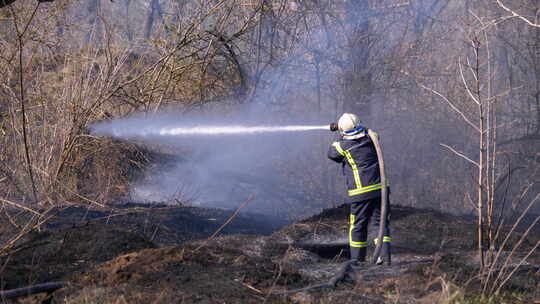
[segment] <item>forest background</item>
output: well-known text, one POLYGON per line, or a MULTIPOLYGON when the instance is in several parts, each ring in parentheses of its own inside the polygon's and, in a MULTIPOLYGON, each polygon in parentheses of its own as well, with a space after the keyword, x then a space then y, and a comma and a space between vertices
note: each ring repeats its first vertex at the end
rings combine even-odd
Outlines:
MULTIPOLYGON (((524 210, 538 214, 538 195, 540 187, 540 3, 534 0, 506 1, 432 0, 339 1, 231 0, 226 1, 104 0, 39 2, 0 0, 0 200, 3 214, 22 232, 37 228, 59 208, 79 204, 100 207, 140 197, 133 189, 158 184, 150 191, 167 195, 149 197, 146 201, 206 203, 200 198, 208 183, 177 163, 197 162, 203 153, 184 141, 136 143, 95 136, 91 131, 93 123, 138 115, 174 113, 179 120, 196 115, 239 116, 253 123, 332 123, 342 112, 357 112, 364 124, 380 132, 392 189, 392 201, 396 204, 442 210, 457 214, 480 215, 480 224, 491 226, 505 216, 517 216, 524 210), (159 179, 170 172, 170 167, 179 168, 166 183, 159 179)), ((222 201, 209 206, 229 206, 224 201, 237 205, 252 193, 268 208, 257 210, 296 219, 339 204, 343 181, 336 166, 324 158, 333 134, 316 134, 272 139, 271 158, 262 164, 248 160, 253 172, 272 172, 267 174, 228 173, 218 177, 228 183, 218 189, 222 201), (225 187, 241 189, 234 193, 225 187)), ((237 149, 257 145, 257 139, 235 142, 237 149)), ((227 161, 213 159, 205 168, 227 161)), ((10 247, 16 239, 8 238, 3 246, 10 247)))

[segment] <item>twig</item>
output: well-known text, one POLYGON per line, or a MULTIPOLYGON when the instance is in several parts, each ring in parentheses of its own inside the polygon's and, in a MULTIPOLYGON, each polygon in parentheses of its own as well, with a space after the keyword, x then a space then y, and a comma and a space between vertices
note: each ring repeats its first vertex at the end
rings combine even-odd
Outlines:
POLYGON ((2 210, 8 220, 12 225, 18 229, 21 229, 21 227, 20 225, 16 223, 15 219, 10 215, 5 205, 3 205, 2 208, 2 210))
POLYGON ((449 146, 445 144, 440 143, 441 146, 445 147, 450 150, 457 155, 472 163, 477 167, 480 167, 478 163, 475 161, 471 159, 462 153, 449 146))
POLYGON ((540 28, 540 24, 536 23, 534 23, 523 16, 518 14, 514 11, 504 5, 500 0, 496 0, 497 4, 503 9, 508 12, 513 16, 511 17, 516 17, 527 23, 529 25, 535 27, 540 28))
POLYGON ((238 215, 239 211, 252 201, 254 199, 254 195, 252 194, 246 201, 239 206, 233 214, 227 220, 224 224, 223 224, 208 238, 198 247, 193 251, 196 252, 208 244, 209 240, 210 241, 218 235, 233 219, 238 215))
POLYGON ((462 67, 461 60, 459 60, 458 63, 459 68, 462 81, 462 82, 464 85, 467 92, 473 101, 478 105, 480 105, 480 101, 473 95, 468 85, 464 75, 462 67))
POLYGON ((13 206, 24 210, 36 214, 34 215, 42 216, 42 214, 37 211, 33 209, 17 203, 7 200, 3 198, 0 198, 0 202, 1 201, 5 203, 13 206))
MULTIPOLYGON (((488 280, 486 280, 486 284, 489 280, 489 276, 492 274, 495 265, 499 258, 506 244, 509 240, 511 236, 517 228, 521 221, 525 216, 536 201, 540 198, 540 194, 538 194, 529 204, 524 210, 514 224, 511 229, 507 234, 500 247, 488 273, 488 280)), ((492 292, 495 287, 497 282, 502 278, 503 272, 501 271, 494 280, 492 288, 492 292)), ((506 259, 504 264, 502 268, 504 269, 508 264, 511 256, 512 256, 516 249, 515 245, 510 255, 506 259)), ((518 246, 521 244, 523 237, 527 235, 529 231, 534 225, 531 225, 519 241, 517 245, 518 246)), ((538 220, 538 216, 534 223, 535 225, 538 220)))
POLYGON ((37 204, 38 202, 37 192, 32 168, 30 154, 30 149, 28 144, 27 123, 26 113, 25 106, 25 98, 26 100, 24 85, 24 76, 23 57, 23 53, 24 43, 23 38, 30 24, 34 18, 41 2, 38 2, 33 11, 28 21, 25 25, 23 30, 21 33, 16 17, 17 15, 11 7, 11 12, 14 17, 14 26, 17 33, 18 51, 19 79, 22 123, 23 139, 26 163, 29 176, 31 183, 33 194, 34 199, 34 203, 37 204))
POLYGON ((514 274, 519 268, 519 267, 523 265, 524 263, 529 257, 532 253, 536 252, 536 250, 539 246, 540 245, 540 241, 537 241, 537 242, 533 248, 527 253, 525 257, 522 258, 518 264, 507 276, 504 280, 505 281, 501 282, 495 293, 495 294, 499 294, 501 289, 514 274))
MULTIPOLYGON (((263 304, 266 303, 270 296, 271 295, 273 294, 273 290, 275 287, 282 274, 283 269, 282 264, 283 258, 278 265, 279 269, 278 273, 274 280, 273 281, 269 291, 264 300, 263 304)), ((285 256, 284 254, 284 256, 283 259, 285 256)))
POLYGON ((246 283, 242 282, 240 282, 242 285, 260 294, 262 294, 264 293, 260 290, 246 283))
POLYGON ((472 122, 463 112, 463 111, 459 110, 449 99, 439 92, 422 84, 417 82, 418 85, 422 88, 442 98, 445 102, 449 104, 451 108, 461 116, 466 123, 467 123, 473 128, 477 131, 480 132, 480 131, 479 127, 472 122))
POLYGON ((0 248, 0 256, 4 256, 8 250, 12 249, 18 241, 22 239, 29 232, 39 228, 42 225, 53 217, 55 216, 55 214, 45 217, 54 208, 52 207, 42 213, 34 214, 31 219, 27 221, 24 227, 22 227, 21 231, 10 240, 3 244, 0 248))

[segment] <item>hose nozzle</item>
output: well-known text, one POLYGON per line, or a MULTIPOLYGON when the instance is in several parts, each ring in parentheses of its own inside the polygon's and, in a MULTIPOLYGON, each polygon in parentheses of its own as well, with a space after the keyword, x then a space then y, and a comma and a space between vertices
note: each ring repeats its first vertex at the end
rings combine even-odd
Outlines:
POLYGON ((338 124, 336 123, 331 123, 329 127, 332 132, 338 131, 338 124))

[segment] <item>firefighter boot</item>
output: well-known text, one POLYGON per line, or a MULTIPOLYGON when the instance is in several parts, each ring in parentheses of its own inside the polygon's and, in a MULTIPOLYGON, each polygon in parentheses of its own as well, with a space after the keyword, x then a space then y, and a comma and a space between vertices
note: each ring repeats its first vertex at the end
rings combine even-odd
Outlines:
POLYGON ((365 247, 352 247, 351 245, 350 249, 351 253, 350 258, 351 256, 351 260, 353 260, 357 262, 365 262, 367 253, 367 248, 365 247))
POLYGON ((387 265, 391 265, 391 243, 389 242, 385 242, 387 243, 383 243, 382 253, 384 258, 387 265))
POLYGON ((360 268, 364 268, 366 263, 367 248, 365 247, 359 247, 361 248, 355 247, 351 247, 351 267, 355 270, 360 268))
POLYGON ((379 257, 377 257, 376 264, 378 265, 382 265, 383 263, 387 265, 391 265, 391 243, 389 242, 383 242, 381 249, 381 252, 379 257))

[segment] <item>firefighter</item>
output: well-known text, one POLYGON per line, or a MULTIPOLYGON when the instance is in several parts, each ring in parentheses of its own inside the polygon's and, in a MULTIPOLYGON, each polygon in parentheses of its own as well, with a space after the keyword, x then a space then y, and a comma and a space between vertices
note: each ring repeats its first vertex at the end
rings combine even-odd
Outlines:
MULTIPOLYGON (((366 261, 368 241, 368 224, 372 218, 377 232, 379 228, 381 208, 381 177, 376 150, 372 140, 368 134, 368 129, 361 125, 357 115, 345 112, 338 121, 337 126, 341 136, 341 140, 332 143, 328 153, 330 159, 341 164, 346 178, 348 193, 346 202, 350 204, 349 243, 351 261, 358 265, 366 261)), ((389 225, 389 216, 384 222, 384 236, 382 242, 381 253, 376 262, 378 265, 391 263, 391 241, 389 225)), ((381 240, 374 238, 375 245, 381 240)))

